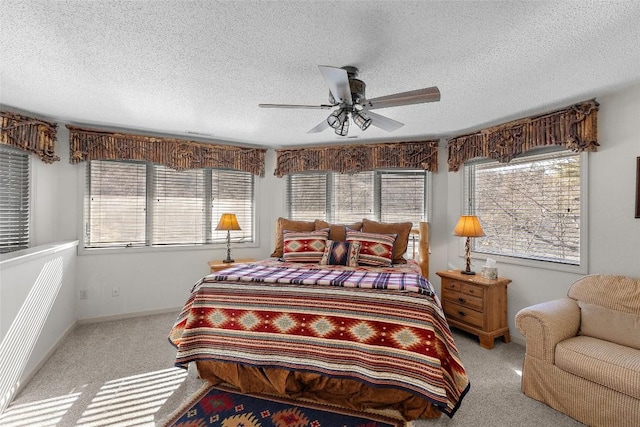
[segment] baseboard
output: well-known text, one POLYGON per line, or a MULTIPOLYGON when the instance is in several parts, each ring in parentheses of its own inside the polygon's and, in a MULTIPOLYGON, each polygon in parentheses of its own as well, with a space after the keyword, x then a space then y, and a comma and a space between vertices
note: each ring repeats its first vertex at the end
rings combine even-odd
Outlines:
POLYGON ((183 306, 161 309, 138 312, 114 315, 80 319, 77 320, 77 324, 81 325, 84 324, 98 323, 100 322, 120 320, 138 317, 141 317, 154 315, 172 313, 178 313, 183 309, 183 306))
POLYGON ((49 359, 58 348, 61 344, 66 338, 74 329, 78 323, 75 321, 64 331, 58 339, 51 347, 46 353, 39 363, 23 378, 20 379, 16 392, 13 394, 13 398, 19 395, 22 390, 33 378, 49 359))
POLYGON ((526 341, 525 339, 518 336, 515 336, 511 335, 511 341, 515 343, 524 347, 526 347, 526 341))

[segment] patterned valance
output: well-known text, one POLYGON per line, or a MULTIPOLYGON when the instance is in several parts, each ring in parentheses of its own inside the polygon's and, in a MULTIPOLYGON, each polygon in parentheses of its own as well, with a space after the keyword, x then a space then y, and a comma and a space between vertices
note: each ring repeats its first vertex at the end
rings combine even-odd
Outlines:
POLYGON ((314 147, 294 149, 284 149, 276 150, 277 160, 275 175, 281 177, 288 174, 306 171, 334 171, 342 173, 355 173, 368 170, 391 168, 424 169, 433 172, 437 171, 438 140, 430 141, 403 142, 389 143, 314 147))
POLYGON ((71 163, 93 160, 141 160, 163 165, 178 170, 194 169, 210 167, 215 168, 228 168, 248 172, 258 176, 264 176, 265 166, 265 149, 240 147, 191 141, 165 137, 157 137, 84 129, 67 125, 70 132, 70 159, 71 163))
POLYGON ((57 124, 48 122, 38 119, 13 113, 2 111, 0 114, 1 119, 0 136, 0 143, 18 148, 36 155, 46 163, 52 163, 61 159, 55 155, 55 144, 56 140, 57 124))
POLYGON ((548 114, 516 120, 508 123, 481 130, 475 133, 453 138, 448 141, 448 159, 449 171, 458 171, 461 165, 465 162, 474 158, 483 157, 494 159, 504 163, 508 162, 518 155, 532 149, 545 146, 562 146, 575 151, 596 151, 599 145, 597 141, 597 113, 599 104, 594 100, 589 100, 548 114))

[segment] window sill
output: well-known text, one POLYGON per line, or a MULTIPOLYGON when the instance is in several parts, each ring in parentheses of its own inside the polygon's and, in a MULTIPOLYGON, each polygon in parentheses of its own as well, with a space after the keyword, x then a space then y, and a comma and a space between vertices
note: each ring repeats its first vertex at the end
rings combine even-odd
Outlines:
MULTIPOLYGON (((588 266, 584 263, 580 265, 566 264, 555 262, 530 259, 521 258, 490 254, 471 252, 471 259, 479 261, 484 261, 488 258, 494 259, 499 264, 508 264, 540 269, 565 272, 579 274, 588 274, 588 266)), ((465 255, 461 252, 460 256, 463 260, 465 255)), ((476 269, 482 269, 476 262, 476 269)))
MULTIPOLYGON (((78 246, 78 255, 95 255, 118 254, 153 253, 188 251, 198 251, 205 250, 209 251, 216 250, 226 250, 226 243, 220 243, 218 244, 186 245, 147 246, 118 247, 86 248, 82 246, 78 246)), ((246 243, 231 243, 231 250, 238 250, 248 248, 256 248, 260 247, 259 242, 250 242, 246 243)))

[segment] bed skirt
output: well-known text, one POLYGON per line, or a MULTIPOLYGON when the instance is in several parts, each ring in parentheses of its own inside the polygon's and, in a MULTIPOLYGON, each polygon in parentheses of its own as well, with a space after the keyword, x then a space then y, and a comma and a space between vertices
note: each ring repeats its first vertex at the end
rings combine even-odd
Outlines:
POLYGON ((305 398, 321 402, 338 405, 363 411, 369 409, 379 410, 392 409, 396 410, 408 421, 420 418, 439 418, 442 412, 429 402, 406 391, 397 389, 373 387, 355 380, 343 378, 330 378, 316 373, 292 371, 280 368, 259 368, 227 362, 221 362, 206 360, 196 361, 199 376, 213 384, 225 383, 230 384, 240 389, 244 393, 264 393, 280 395, 295 398, 305 398))

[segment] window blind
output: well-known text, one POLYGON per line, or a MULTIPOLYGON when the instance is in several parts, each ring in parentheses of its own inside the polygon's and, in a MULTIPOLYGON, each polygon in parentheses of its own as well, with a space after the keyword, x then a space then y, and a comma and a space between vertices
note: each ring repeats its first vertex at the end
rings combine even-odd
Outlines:
POLYGON ((330 188, 331 212, 328 222, 337 223, 350 223, 358 221, 362 221, 363 218, 372 219, 376 219, 376 205, 374 199, 375 174, 371 171, 354 174, 347 174, 331 173, 333 180, 330 188))
POLYGON ((328 217, 327 200, 327 173, 302 173, 287 175, 287 181, 288 217, 292 219, 304 221, 313 221, 316 219, 324 219, 328 217))
POLYGON ((380 173, 380 205, 381 203, 380 220, 383 222, 402 222, 411 221, 416 225, 426 217, 426 174, 423 172, 409 172, 399 173, 396 172, 392 173, 380 173))
POLYGON ((240 242, 253 241, 254 217, 254 175, 246 172, 232 170, 208 169, 212 176, 211 195, 212 217, 211 226, 213 241, 218 242, 226 241, 227 231, 215 231, 220 218, 223 213, 235 213, 241 230, 242 231, 230 231, 231 241, 240 242))
POLYGON ((87 189, 85 199, 85 247, 133 246, 144 245, 146 241, 146 188, 147 176, 146 165, 142 163, 106 161, 90 161, 87 166, 87 189))
POLYGON ((465 199, 469 201, 468 212, 478 216, 487 237, 472 240, 474 251, 483 253, 579 265, 580 261, 581 196, 580 169, 580 154, 564 151, 514 159, 508 164, 493 162, 465 166, 465 199))
POLYGON ((5 253, 27 248, 29 244, 29 214, 30 202, 29 189, 30 159, 27 153, 4 146, 0 146, 0 253, 5 253))
POLYGON ((152 241, 154 245, 183 244, 194 244, 203 243, 206 238, 206 222, 207 214, 205 206, 204 170, 188 170, 179 172, 164 166, 156 165, 152 167, 153 174, 152 192, 153 196, 152 209, 152 241))

